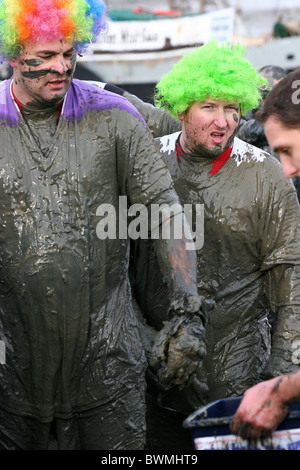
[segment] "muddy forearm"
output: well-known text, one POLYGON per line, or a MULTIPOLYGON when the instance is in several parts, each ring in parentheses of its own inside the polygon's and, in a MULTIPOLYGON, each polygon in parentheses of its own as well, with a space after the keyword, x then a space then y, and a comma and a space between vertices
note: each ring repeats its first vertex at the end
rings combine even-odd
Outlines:
MULTIPOLYGON (((268 395, 265 400, 266 404, 265 405, 269 404, 272 406, 288 406, 296 401, 300 400, 300 370, 296 373, 292 374, 286 374, 275 378, 270 380, 270 383, 274 384, 270 390, 268 395)), ((259 390, 256 392, 259 393, 259 390)))
POLYGON ((292 374, 283 376, 282 379, 281 388, 281 392, 282 401, 285 403, 291 404, 300 401, 300 370, 296 373, 292 374))
MULTIPOLYGON (((191 239, 186 237, 183 232, 182 238, 176 239, 172 236, 167 239, 162 239, 156 240, 156 247, 158 257, 162 271, 171 291, 173 299, 177 299, 182 296, 197 296, 197 258, 195 250, 187 250, 187 246, 191 241, 191 239)), ((174 217, 164 223, 170 225, 170 233, 173 234, 174 222, 174 217)))
POLYGON ((293 374, 298 371, 297 347, 300 338, 299 334, 300 330, 300 314, 299 310, 300 292, 300 270, 298 265, 281 264, 271 269, 268 274, 266 284, 267 288, 266 292, 270 301, 271 309, 277 315, 272 334, 272 345, 270 358, 263 374, 263 379, 268 379, 287 374, 293 374))

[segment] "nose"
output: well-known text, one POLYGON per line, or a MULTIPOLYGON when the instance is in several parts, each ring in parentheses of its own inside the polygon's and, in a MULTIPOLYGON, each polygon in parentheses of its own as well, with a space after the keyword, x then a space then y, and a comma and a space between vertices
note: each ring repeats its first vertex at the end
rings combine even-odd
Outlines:
POLYGON ((58 57, 53 60, 51 68, 51 73, 57 73, 61 75, 65 74, 70 67, 69 62, 70 61, 65 60, 64 57, 58 57))
POLYGON ((217 126, 221 128, 223 128, 227 126, 227 121, 225 113, 223 109, 219 109, 215 111, 217 112, 216 113, 214 121, 217 126))
POLYGON ((291 178, 295 176, 300 176, 300 172, 297 166, 295 166, 293 162, 291 160, 280 156, 280 158, 282 165, 283 171, 286 178, 291 178))

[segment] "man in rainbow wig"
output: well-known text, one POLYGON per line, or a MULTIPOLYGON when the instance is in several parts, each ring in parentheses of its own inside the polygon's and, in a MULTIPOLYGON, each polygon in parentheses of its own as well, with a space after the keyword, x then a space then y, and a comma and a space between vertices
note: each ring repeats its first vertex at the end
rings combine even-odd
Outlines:
MULTIPOLYGON (((198 293, 215 301, 215 307, 206 317, 205 338, 207 353, 191 382, 183 390, 176 386, 166 391, 149 387, 149 417, 148 428, 151 440, 151 448, 175 450, 186 448, 189 444, 189 430, 182 428, 183 417, 211 401, 241 395, 247 388, 265 378, 295 371, 294 351, 300 338, 300 216, 297 196, 292 182, 286 179, 276 158, 236 137, 240 120, 249 110, 257 108, 266 82, 243 56, 243 50, 240 46, 221 45, 214 40, 185 55, 158 83, 155 104, 167 112, 182 125, 182 130, 156 139, 174 182, 175 189, 183 206, 198 204, 198 218, 194 213, 192 233, 197 235, 203 223, 203 244, 197 252, 198 293), (271 340, 270 311, 275 315, 275 321, 271 340)), ((150 324, 160 331, 161 340, 149 361, 159 375, 161 359, 166 356, 163 338, 166 305, 168 301, 168 289, 151 254, 151 241, 139 241, 136 259, 136 297, 150 324)))
MULTIPOLYGON (((55 433, 59 449, 143 449, 145 441, 145 373, 147 361, 137 316, 133 306, 128 271, 130 242, 127 227, 127 207, 138 203, 147 209, 152 203, 174 207, 177 215, 184 219, 170 176, 143 118, 125 98, 73 78, 77 54, 81 52, 105 30, 105 5, 97 0, 0 0, 0 48, 2 57, 8 59, 13 71, 13 78, 0 83, 1 161, 0 190, 1 207, 0 276, 0 449, 47 449, 51 433, 55 433)), ((196 293, 196 252, 186 250, 186 243, 191 243, 189 232, 185 231, 183 236, 173 240, 157 239, 157 254, 174 293, 172 315, 183 311, 189 313, 196 331, 194 361, 205 354, 202 300, 196 293)), ((174 221, 170 214, 163 223, 172 225, 174 221)))

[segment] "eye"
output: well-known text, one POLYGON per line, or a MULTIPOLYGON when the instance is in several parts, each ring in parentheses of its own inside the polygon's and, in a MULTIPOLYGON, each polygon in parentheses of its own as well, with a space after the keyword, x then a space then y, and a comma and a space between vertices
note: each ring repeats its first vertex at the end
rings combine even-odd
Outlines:
POLYGON ((230 105, 226 107, 227 109, 237 112, 239 112, 239 107, 238 107, 234 105, 230 105))
POLYGON ((41 59, 45 59, 46 60, 52 57, 54 55, 51 53, 42 53, 38 55, 41 59))
POLYGON ((65 58, 72 58, 74 55, 74 51, 73 50, 69 52, 66 52, 64 55, 65 58))
POLYGON ((280 148, 280 152, 283 156, 284 155, 290 156, 290 149, 288 148, 282 148, 281 150, 280 148))

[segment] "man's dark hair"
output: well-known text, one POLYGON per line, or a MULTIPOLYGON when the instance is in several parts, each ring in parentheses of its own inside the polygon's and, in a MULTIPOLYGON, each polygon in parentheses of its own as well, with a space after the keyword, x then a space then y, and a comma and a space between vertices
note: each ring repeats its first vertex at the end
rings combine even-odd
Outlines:
POLYGON ((271 116, 276 117, 285 127, 292 128, 300 128, 300 69, 296 69, 281 80, 280 80, 268 94, 263 103, 263 105, 260 110, 256 112, 255 117, 259 122, 264 123, 271 116))
POLYGON ((286 77, 288 73, 287 70, 279 66, 270 65, 266 65, 266 66, 261 67, 258 71, 260 75, 261 75, 268 80, 268 82, 272 88, 278 81, 279 81, 285 77, 286 77))

